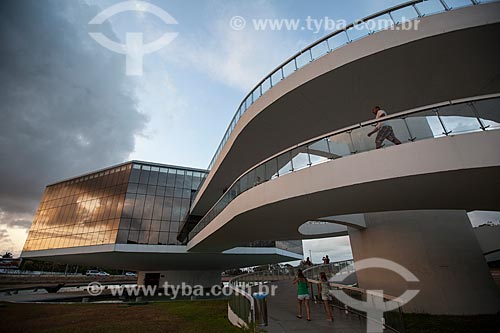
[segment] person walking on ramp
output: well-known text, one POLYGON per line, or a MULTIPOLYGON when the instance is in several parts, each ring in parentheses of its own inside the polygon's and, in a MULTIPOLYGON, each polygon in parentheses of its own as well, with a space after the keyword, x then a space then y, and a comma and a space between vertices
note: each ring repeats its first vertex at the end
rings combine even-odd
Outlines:
MULTIPOLYGON (((376 145, 376 149, 382 148, 382 142, 386 139, 397 145, 401 144, 400 140, 395 137, 392 127, 388 125, 386 121, 379 121, 376 125, 374 130, 367 134, 369 137, 376 132, 378 132, 375 141, 376 145)), ((388 114, 378 106, 376 106, 372 109, 372 113, 377 117, 374 119, 380 119, 388 114)))

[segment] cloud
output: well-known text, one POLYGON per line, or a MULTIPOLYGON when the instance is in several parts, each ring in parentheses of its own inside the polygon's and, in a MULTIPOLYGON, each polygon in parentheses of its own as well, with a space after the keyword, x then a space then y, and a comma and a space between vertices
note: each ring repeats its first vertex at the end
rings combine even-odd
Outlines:
POLYGON ((206 16, 211 18, 195 29, 188 31, 180 32, 178 37, 172 44, 160 51, 166 61, 188 68, 193 68, 207 75, 214 80, 246 93, 273 69, 292 53, 297 51, 304 45, 304 41, 283 31, 257 31, 252 27, 251 19, 257 17, 272 17, 276 15, 276 8, 268 1, 256 1, 244 4, 233 2, 208 1, 204 3, 206 16), (247 27, 243 30, 238 31, 231 28, 230 23, 231 17, 243 15, 248 19, 247 27))
POLYGON ((0 255, 2 255, 6 252, 12 252, 12 249, 14 245, 7 229, 1 228, 0 229, 0 242, 1 246, 0 251, 0 255))
MULTIPOLYGON (((46 184, 123 161, 134 149, 135 137, 145 126, 147 118, 138 111, 136 97, 134 93, 136 82, 125 74, 124 57, 98 46, 88 35, 87 22, 101 9, 81 2, 47 1, 12 1, 2 1, 0 13, 0 38, 2 42, 0 56, 0 99, 2 103, 0 117, 0 222, 11 227, 23 228, 29 225, 27 216, 32 216, 46 184)), ((100 30, 111 38, 114 33, 109 25, 103 24, 100 30)))
POLYGON ((494 223, 495 224, 500 224, 500 212, 490 211, 473 211, 468 213, 469 218, 471 222, 474 227, 490 222, 494 223))
POLYGON ((315 263, 321 263, 322 257, 328 254, 331 261, 339 261, 343 260, 352 259, 352 252, 348 235, 341 237, 336 237, 319 239, 311 240, 303 240, 304 254, 305 257, 310 256, 309 251, 311 251, 311 260, 315 263))
POLYGON ((7 230, 5 229, 0 229, 0 242, 3 243, 9 243, 11 242, 9 234, 7 230))

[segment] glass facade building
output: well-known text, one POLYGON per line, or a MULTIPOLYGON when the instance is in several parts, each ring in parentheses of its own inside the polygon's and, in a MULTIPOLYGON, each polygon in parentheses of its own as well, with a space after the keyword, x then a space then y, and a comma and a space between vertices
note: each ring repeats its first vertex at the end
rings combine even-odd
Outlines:
POLYGON ((134 162, 130 175, 127 191, 121 216, 121 221, 116 243, 163 245, 182 245, 177 239, 179 228, 188 212, 195 193, 207 172, 202 170, 147 164, 134 162))
POLYGON ((55 249, 83 246, 111 244, 117 243, 130 244, 180 245, 177 235, 180 224, 187 213, 195 192, 206 174, 205 170, 178 167, 134 161, 71 179, 47 186, 29 232, 23 251, 29 251, 55 249))

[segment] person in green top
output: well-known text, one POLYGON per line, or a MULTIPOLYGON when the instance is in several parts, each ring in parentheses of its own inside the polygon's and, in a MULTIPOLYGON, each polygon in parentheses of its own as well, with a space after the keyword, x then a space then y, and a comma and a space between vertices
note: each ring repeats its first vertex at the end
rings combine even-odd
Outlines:
POLYGON ((302 319, 302 303, 304 302, 305 303, 307 319, 309 321, 311 320, 310 316, 309 297, 308 281, 307 280, 303 274, 302 270, 299 269, 297 273, 297 277, 294 279, 293 283, 298 285, 298 313, 297 318, 302 319))

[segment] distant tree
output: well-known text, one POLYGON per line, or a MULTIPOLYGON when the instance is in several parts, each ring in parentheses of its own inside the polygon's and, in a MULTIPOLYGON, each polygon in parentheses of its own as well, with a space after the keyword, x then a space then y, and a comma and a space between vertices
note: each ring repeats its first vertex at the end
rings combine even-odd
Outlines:
POLYGON ((257 266, 253 268, 254 273, 255 272, 262 271, 267 271, 269 269, 269 265, 259 265, 261 266, 257 266))
POLYGON ((10 252, 6 251, 5 254, 2 255, 2 258, 8 259, 13 258, 13 254, 10 252))
POLYGON ((244 274, 244 272, 240 269, 237 268, 233 269, 229 269, 223 272, 227 276, 236 276, 244 274))

